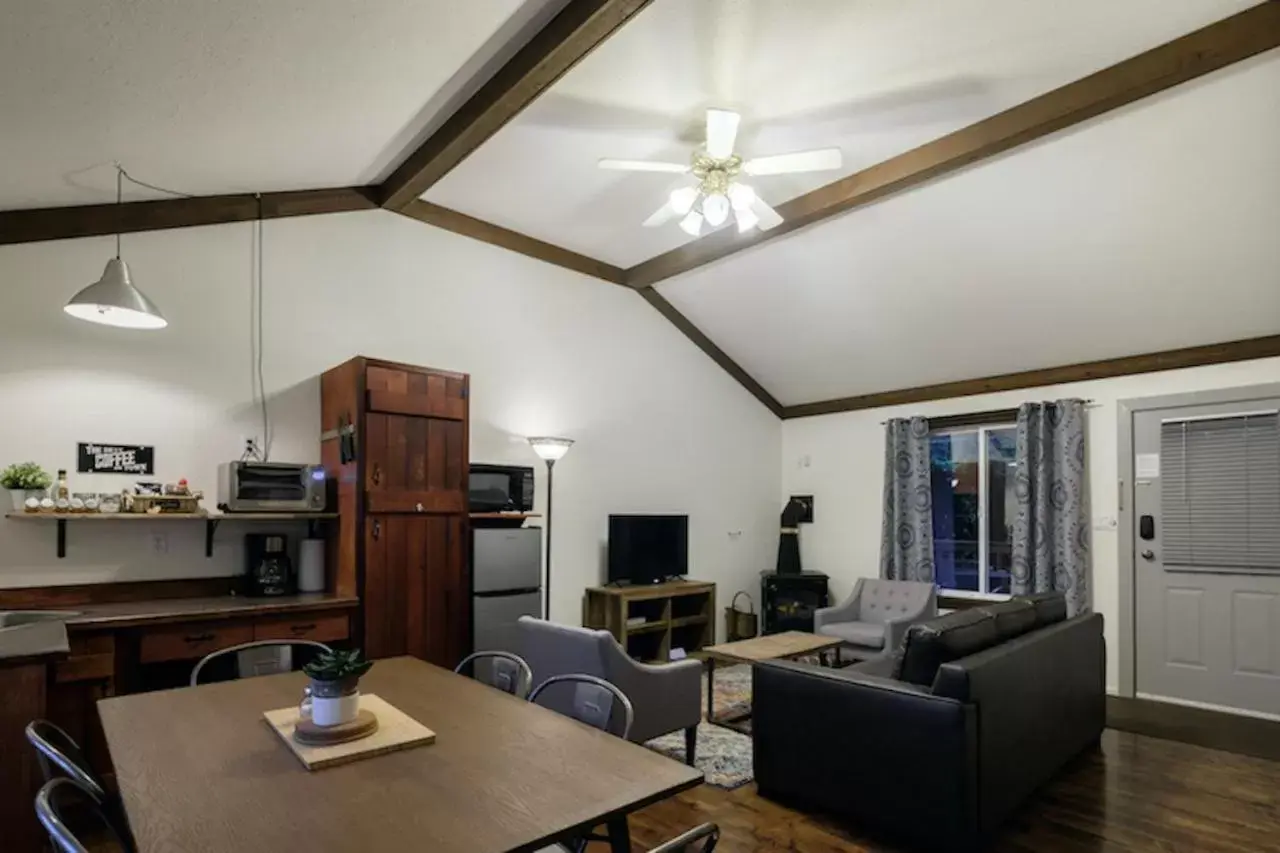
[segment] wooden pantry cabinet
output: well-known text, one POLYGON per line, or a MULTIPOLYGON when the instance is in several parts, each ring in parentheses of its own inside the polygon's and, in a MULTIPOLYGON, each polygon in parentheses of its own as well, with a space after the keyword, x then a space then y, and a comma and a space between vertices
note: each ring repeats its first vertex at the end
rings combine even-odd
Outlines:
POLYGON ((469 376, 458 373, 359 357, 326 371, 322 377, 322 460, 329 475, 337 484, 340 524, 328 557, 335 590, 360 596, 362 608, 356 639, 371 659, 408 654, 450 668, 469 652, 471 633, 467 547, 468 537, 467 501, 469 376))

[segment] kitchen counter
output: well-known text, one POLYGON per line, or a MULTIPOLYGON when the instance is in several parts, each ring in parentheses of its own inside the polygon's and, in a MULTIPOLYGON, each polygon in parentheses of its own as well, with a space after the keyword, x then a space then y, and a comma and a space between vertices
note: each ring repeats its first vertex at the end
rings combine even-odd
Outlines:
POLYGON ((68 654, 68 631, 125 628, 157 624, 194 622, 240 616, 287 614, 294 611, 343 610, 358 607, 359 598, 328 593, 310 593, 290 596, 256 598, 230 595, 81 605, 51 609, 68 609, 78 611, 79 615, 63 620, 0 629, 0 664, 68 654))
POLYGON ((66 656, 69 652, 69 641, 64 622, 52 621, 0 629, 0 666, 24 664, 40 659, 66 656))

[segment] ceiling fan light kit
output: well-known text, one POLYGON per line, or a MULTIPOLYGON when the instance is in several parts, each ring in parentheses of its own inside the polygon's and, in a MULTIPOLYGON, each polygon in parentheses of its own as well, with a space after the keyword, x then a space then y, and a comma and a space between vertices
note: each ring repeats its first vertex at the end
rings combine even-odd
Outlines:
POLYGON ((624 171, 690 174, 698 181, 695 185, 678 188, 670 193, 667 202, 643 222, 644 227, 657 227, 679 218, 679 227, 693 237, 701 236, 703 223, 717 229, 733 215, 740 234, 755 228, 767 230, 781 223, 783 218, 749 186, 738 181, 738 175, 764 176, 839 169, 843 163, 840 149, 832 148, 783 154, 745 160, 733 151, 741 118, 737 112, 709 108, 706 113, 706 135, 704 147, 694 152, 688 165, 661 161, 603 159, 598 162, 599 168, 624 171))

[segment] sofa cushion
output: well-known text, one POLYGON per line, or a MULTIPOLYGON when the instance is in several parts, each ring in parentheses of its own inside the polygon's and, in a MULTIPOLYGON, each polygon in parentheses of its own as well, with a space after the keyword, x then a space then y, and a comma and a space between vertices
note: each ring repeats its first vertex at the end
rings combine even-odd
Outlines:
POLYGON ((1067 618, 1067 610, 1065 596, 1060 592, 1047 592, 1043 593, 1029 594, 1015 596, 1013 600, 1020 600, 1030 602, 1036 611, 1035 627, 1038 628, 1063 621, 1067 618))
POLYGON ((901 666, 895 670, 894 677, 902 681, 926 687, 931 686, 941 664, 978 652, 999 642, 994 618, 979 608, 958 611, 913 625, 908 629, 904 642, 901 666))
POLYGON ((1026 633, 1036 627, 1036 613, 1034 605, 1026 600, 1013 599, 1008 601, 995 603, 978 608, 991 616, 995 622, 998 641, 1003 642, 1026 633))
POLYGON ((894 671, 901 666, 902 650, 898 650, 884 653, 866 660, 857 662, 847 667, 848 670, 888 679, 894 678, 894 671))
POLYGON ((824 625, 818 630, 819 634, 838 638, 850 644, 862 647, 878 649, 883 648, 885 640, 885 625, 859 621, 851 621, 824 625))

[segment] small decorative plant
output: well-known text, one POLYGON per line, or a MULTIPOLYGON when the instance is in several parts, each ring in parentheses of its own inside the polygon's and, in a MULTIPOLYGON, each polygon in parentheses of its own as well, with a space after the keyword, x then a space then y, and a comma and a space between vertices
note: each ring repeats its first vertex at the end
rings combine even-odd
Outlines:
POLYGON ((359 679, 373 666, 373 662, 363 659, 359 649, 350 651, 335 650, 321 653, 303 667, 303 672, 313 681, 313 695, 326 696, 341 695, 355 689, 359 679))
POLYGON ((52 477, 35 462, 24 462, 9 465, 0 474, 0 487, 10 490, 39 491, 47 490, 52 484, 52 477))

